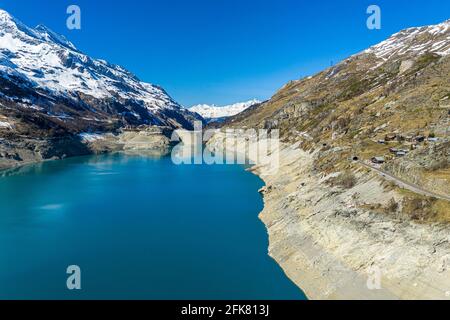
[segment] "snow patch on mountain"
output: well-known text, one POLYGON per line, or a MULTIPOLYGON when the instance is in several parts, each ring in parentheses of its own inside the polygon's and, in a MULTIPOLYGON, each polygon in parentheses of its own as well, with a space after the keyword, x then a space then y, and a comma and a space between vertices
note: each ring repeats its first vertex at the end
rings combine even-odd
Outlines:
POLYGON ((102 140, 106 137, 102 134, 90 133, 80 133, 79 135, 83 142, 94 142, 98 140, 102 140))
POLYGON ((411 54, 417 56, 428 52, 437 54, 443 56, 450 54, 450 20, 446 21, 436 25, 409 28, 396 33, 386 40, 365 50, 364 53, 374 54, 376 57, 385 61, 396 55, 402 56, 411 54))
POLYGON ((12 125, 10 123, 2 121, 0 121, 0 128, 12 129, 12 125))
POLYGON ((221 106, 211 105, 205 104, 201 104, 193 106, 188 110, 200 114, 203 118, 208 119, 218 119, 230 117, 239 114, 253 105, 260 103, 262 102, 256 99, 254 99, 249 101, 245 102, 236 103, 231 105, 221 106))

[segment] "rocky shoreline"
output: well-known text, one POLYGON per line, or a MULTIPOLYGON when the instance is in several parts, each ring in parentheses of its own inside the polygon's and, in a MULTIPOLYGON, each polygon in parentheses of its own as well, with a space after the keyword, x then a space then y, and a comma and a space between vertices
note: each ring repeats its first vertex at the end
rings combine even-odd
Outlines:
MULTIPOLYGON (((316 153, 303 151, 298 144, 290 145, 282 144, 280 148, 278 172, 271 171, 270 160, 255 165, 252 171, 263 179, 267 185, 261 190, 265 206, 259 217, 267 227, 269 235, 269 254, 283 269, 289 278, 301 288, 310 299, 450 299, 450 229, 447 223, 420 223, 398 213, 384 214, 372 209, 389 205, 390 199, 401 200, 402 194, 393 189, 386 188, 380 177, 362 168, 356 172, 357 182, 353 187, 344 189, 329 185, 328 181, 333 178, 315 171, 312 164, 316 153)), ((223 136, 217 134, 207 143, 212 150, 230 148, 243 152, 248 145, 245 139, 233 145, 223 143, 223 136)))
POLYGON ((64 137, 40 138, 18 137, 11 139, 0 139, 0 171, 7 171, 27 165, 41 162, 64 159, 70 157, 117 152, 126 152, 130 153, 137 152, 151 152, 156 155, 163 155, 169 153, 170 145, 169 133, 163 130, 136 130, 130 131, 124 130, 118 133, 108 133, 62 136, 64 137))

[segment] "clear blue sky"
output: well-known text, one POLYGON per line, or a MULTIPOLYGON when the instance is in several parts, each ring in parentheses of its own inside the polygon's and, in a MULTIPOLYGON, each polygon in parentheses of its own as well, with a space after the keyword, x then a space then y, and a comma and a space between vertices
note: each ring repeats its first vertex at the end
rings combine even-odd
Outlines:
POLYGON ((28 25, 33 26, 41 23, 70 39, 78 48, 92 57, 104 59, 123 66, 145 81, 161 85, 178 101, 186 106, 198 103, 225 104, 254 98, 267 99, 287 81, 309 75, 329 66, 331 61, 336 62, 373 44, 406 27, 438 23, 450 18, 450 1, 445 0, 275 0, 157 0, 0 0, 0 6, 28 25), (80 5, 82 12, 82 29, 71 31, 66 28, 66 7, 71 4, 80 5), (366 9, 371 4, 380 5, 382 12, 382 29, 373 31, 366 29, 366 9))

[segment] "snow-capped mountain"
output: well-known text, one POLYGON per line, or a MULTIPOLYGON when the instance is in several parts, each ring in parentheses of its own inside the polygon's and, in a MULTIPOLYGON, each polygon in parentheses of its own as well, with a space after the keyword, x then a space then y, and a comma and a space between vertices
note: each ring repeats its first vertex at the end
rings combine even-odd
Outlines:
POLYGON ((392 90, 399 90, 398 84, 403 81, 412 73, 416 76, 420 75, 420 69, 431 64, 436 64, 450 55, 450 20, 434 25, 408 28, 394 34, 387 39, 375 45, 344 60, 336 65, 313 77, 306 79, 315 81, 324 74, 324 80, 329 81, 335 84, 349 82, 349 87, 343 91, 344 95, 364 92, 368 93, 373 92, 386 85, 393 86, 392 90))
POLYGON ((230 117, 238 114, 254 105, 262 102, 256 99, 254 99, 246 102, 236 103, 231 105, 221 106, 202 104, 196 105, 190 108, 189 110, 197 113, 201 115, 205 119, 214 121, 218 119, 222 119, 230 117))
MULTIPOLYGON (((347 140, 353 150, 360 146, 364 151, 369 149, 367 141, 379 141, 384 139, 386 134, 394 132, 406 136, 426 135, 430 132, 444 140, 448 138, 449 129, 450 73, 450 19, 439 24, 405 29, 392 35, 387 39, 347 58, 337 64, 314 75, 287 83, 281 90, 259 108, 252 109, 243 116, 233 122, 233 126, 281 128, 286 137, 295 136, 307 137, 311 141, 323 141, 331 138, 336 143, 339 139, 347 140), (356 141, 362 142, 357 146, 356 141)), ((374 156, 379 154, 379 150, 374 150, 374 156)))
POLYGON ((40 112, 68 121, 81 118, 99 121, 117 121, 123 124, 154 124, 189 128, 198 116, 181 107, 160 87, 142 82, 134 75, 123 68, 105 61, 91 58, 79 50, 63 36, 57 34, 41 25, 31 29, 5 11, 0 9, 0 103, 4 106, 12 103, 18 108, 31 108, 40 112))
POLYGON ((417 56, 426 53, 434 53, 443 56, 450 54, 450 19, 439 24, 427 26, 409 28, 396 33, 386 40, 378 44, 367 49, 364 53, 374 54, 378 58, 385 60, 387 60, 395 56, 409 56, 407 55, 417 56))

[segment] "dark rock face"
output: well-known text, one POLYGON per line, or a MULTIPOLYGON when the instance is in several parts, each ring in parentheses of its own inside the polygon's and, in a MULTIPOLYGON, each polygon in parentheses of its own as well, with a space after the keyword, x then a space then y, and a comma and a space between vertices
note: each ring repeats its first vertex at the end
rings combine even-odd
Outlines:
POLYGON ((20 137, 13 138, 8 140, 0 139, 0 170, 20 165, 47 160, 52 160, 63 159, 68 157, 92 154, 92 152, 88 146, 82 142, 78 136, 61 136, 63 137, 43 138, 38 138, 36 139, 20 137))

